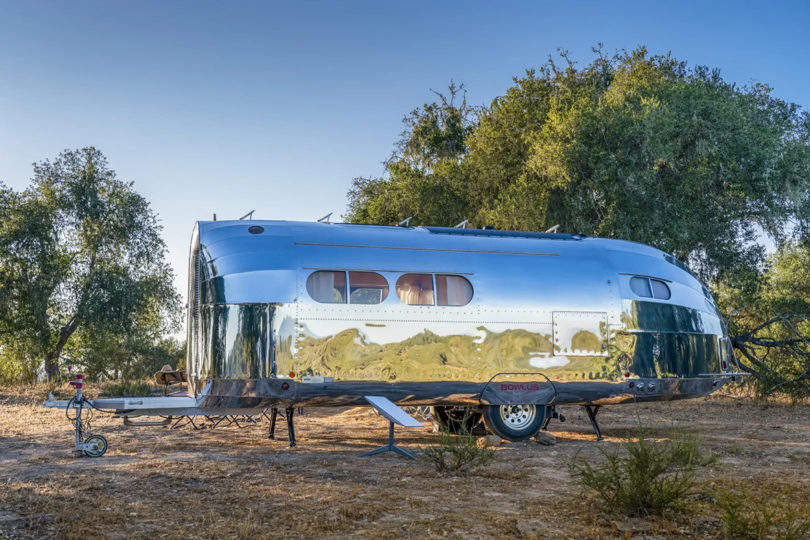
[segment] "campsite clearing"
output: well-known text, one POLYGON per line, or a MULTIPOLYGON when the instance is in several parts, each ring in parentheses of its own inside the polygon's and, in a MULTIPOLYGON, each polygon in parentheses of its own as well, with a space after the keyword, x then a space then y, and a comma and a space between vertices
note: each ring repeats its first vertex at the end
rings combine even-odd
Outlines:
MULTIPOLYGON (((550 424, 558 443, 548 447, 533 442, 505 443, 495 448, 495 461, 467 477, 439 476, 427 461, 410 461, 389 453, 362 459, 357 456, 385 442, 388 423, 367 408, 309 409, 296 418, 298 447, 288 448, 283 421, 274 440, 267 440, 267 421, 242 429, 221 426, 214 429, 125 428, 119 421, 97 413, 93 420, 93 430, 106 436, 111 448, 103 458, 72 458, 72 430, 62 411, 41 407, 42 386, 30 390, 0 387, 0 537, 219 538, 291 537, 429 538, 550 537, 575 538, 639 537, 656 538, 681 536, 719 538, 722 525, 715 494, 729 490, 758 498, 777 499, 804 512, 810 508, 810 405, 757 404, 748 399, 719 396, 683 402, 639 404, 604 408, 599 416, 606 440, 597 443, 581 407, 563 407, 568 422, 550 424), (577 487, 565 464, 576 456, 599 460, 599 448, 617 444, 635 432, 640 422, 656 440, 684 432, 701 436, 705 450, 716 456, 711 464, 698 470, 696 491, 687 513, 660 518, 625 518, 604 513, 597 498, 577 487)), ((397 429, 398 444, 414 452, 439 441, 429 420, 423 429, 397 429)))

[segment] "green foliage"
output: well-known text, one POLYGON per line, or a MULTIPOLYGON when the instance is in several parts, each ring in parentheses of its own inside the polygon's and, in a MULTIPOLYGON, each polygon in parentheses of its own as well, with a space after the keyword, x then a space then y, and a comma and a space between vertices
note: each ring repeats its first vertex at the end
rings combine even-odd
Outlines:
POLYGON ((622 513, 632 516, 638 516, 683 510, 694 485, 694 468, 706 459, 700 450, 699 440, 694 438, 676 438, 670 443, 657 443, 639 434, 636 438, 628 440, 617 449, 598 448, 605 459, 600 463, 592 464, 584 460, 574 460, 569 465, 570 472, 583 486, 595 490, 609 511, 622 513))
POLYGON ((765 501, 752 501, 746 494, 738 495, 730 492, 720 493, 717 499, 722 512, 723 531, 726 538, 730 540, 764 540, 774 538, 785 540, 799 540, 808 538, 810 534, 810 517, 777 499, 771 498, 765 501))
POLYGON ((791 230, 797 234, 806 229, 810 212, 810 143, 810 117, 796 106, 774 98, 765 84, 740 88, 723 80, 718 71, 702 67, 691 68, 669 56, 649 56, 644 48, 607 57, 598 49, 594 62, 580 69, 563 53, 561 65, 552 60, 537 70, 530 70, 486 109, 474 111, 447 98, 416 110, 405 121, 406 132, 382 179, 357 179, 349 196, 349 220, 364 223, 393 223, 412 215, 416 224, 453 225, 467 218, 472 226, 492 225, 504 229, 543 230, 560 223, 562 230, 649 243, 688 262, 705 279, 746 271, 755 273, 765 251, 757 241, 761 229, 781 241, 791 230), (456 123, 440 122, 440 118, 454 118, 456 123))
POLYGON ((474 125, 475 109, 467 104, 463 85, 450 84, 448 97, 438 93, 439 101, 427 104, 413 111, 403 119, 405 129, 395 151, 386 164, 387 178, 356 178, 349 194, 350 208, 348 218, 349 222, 387 224, 396 223, 410 216, 436 223, 462 221, 467 213, 466 180, 460 163, 467 151, 466 141, 474 125))
POLYGON ((0 350, 0 384, 9 384, 17 382, 22 378, 22 366, 19 357, 12 351, 10 347, 5 347, 0 350))
POLYGON ((722 285, 718 288, 718 303, 723 311, 732 315, 729 319, 729 333, 734 336, 734 346, 740 354, 739 358, 744 368, 755 374, 754 385, 760 396, 768 396, 778 392, 796 399, 810 397, 810 248, 805 244, 794 242, 786 242, 768 259, 764 271, 754 279, 736 286, 722 285))
POLYGON ((466 417, 460 421, 453 435, 446 429, 441 430, 439 443, 422 451, 421 457, 434 466, 439 473, 449 473, 459 475, 465 475, 477 468, 484 467, 494 459, 494 451, 479 444, 478 438, 474 436, 467 426, 466 417))
POLYGON ((698 467, 708 466, 716 461, 716 456, 704 450, 702 446, 702 440, 700 436, 686 433, 679 433, 673 437, 669 443, 668 451, 674 466, 688 470, 698 467))
POLYGON ((147 397, 153 395, 153 389, 151 385, 143 381, 123 379, 112 383, 103 384, 100 394, 105 396, 112 397, 147 397))
POLYGON ((42 360, 31 354, 24 343, 12 343, 7 345, 0 347, 0 384, 9 384, 23 382, 29 382, 35 380, 42 360))
POLYGON ((31 186, 20 194, 0 186, 0 347, 27 351, 26 355, 43 362, 49 379, 57 375, 59 362, 67 351, 71 353, 68 361, 79 364, 89 356, 71 338, 78 342, 106 341, 152 343, 178 326, 179 297, 172 284, 173 275, 165 260, 165 249, 156 217, 143 197, 134 191, 132 184, 118 180, 101 152, 91 147, 60 154, 55 160, 35 164, 31 186))
POLYGON ((181 369, 185 360, 185 345, 172 338, 159 338, 138 331, 123 335, 108 333, 91 335, 79 334, 65 351, 72 358, 80 359, 78 364, 82 366, 86 377, 90 380, 130 379, 134 380, 150 378, 165 365, 169 365, 176 369, 181 369))

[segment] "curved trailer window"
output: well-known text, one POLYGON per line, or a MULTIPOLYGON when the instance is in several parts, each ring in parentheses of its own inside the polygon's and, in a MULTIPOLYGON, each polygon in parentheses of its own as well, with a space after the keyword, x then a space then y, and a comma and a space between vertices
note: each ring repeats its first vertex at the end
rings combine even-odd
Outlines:
POLYGON ((381 275, 374 272, 346 271, 316 271, 309 276, 306 283, 307 291, 312 298, 319 303, 356 304, 379 304, 387 298, 389 290, 388 281, 381 275), (348 273, 349 293, 347 296, 347 275, 348 273))
POLYGON ((381 275, 374 272, 364 272, 350 271, 349 276, 350 292, 349 299, 349 303, 354 304, 378 304, 384 301, 388 297, 389 288, 387 280, 381 275))
POLYGON ((462 306, 466 305, 472 300, 473 290, 471 283, 465 278, 461 276, 451 275, 436 275, 436 288, 438 305, 443 306, 462 306))
POLYGON ((398 296, 405 304, 412 305, 434 305, 433 282, 433 274, 422 274, 408 273, 399 277, 396 283, 396 291, 398 296))
POLYGON ((635 276, 630 279, 630 286, 632 290, 637 296, 665 300, 670 299, 671 295, 670 289, 664 281, 640 276, 635 276))
POLYGON ((397 281, 396 288, 398 297, 406 304, 415 305, 464 306, 472 300, 473 290, 472 286, 466 278, 457 275, 431 274, 404 274, 397 281))
POLYGON ((306 283, 307 290, 309 294, 316 302, 323 303, 346 303, 346 271, 316 271, 309 276, 306 283))

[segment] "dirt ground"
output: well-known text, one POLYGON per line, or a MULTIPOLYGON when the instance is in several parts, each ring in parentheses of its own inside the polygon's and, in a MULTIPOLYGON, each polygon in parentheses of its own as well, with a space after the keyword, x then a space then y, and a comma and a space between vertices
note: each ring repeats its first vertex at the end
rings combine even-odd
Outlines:
MULTIPOLYGON (((552 422, 550 430, 558 439, 554 447, 530 442, 499 445, 492 464, 466 477, 441 476, 424 460, 410 461, 390 453, 364 458, 358 455, 384 443, 387 436, 386 420, 363 409, 308 409, 296 419, 298 447, 288 448, 284 423, 279 425, 277 440, 267 440, 267 421, 242 429, 231 426, 204 429, 130 428, 99 413, 93 419, 93 430, 106 436, 111 447, 103 458, 72 458, 72 431, 62 411, 41 407, 42 389, 0 388, 0 538, 119 538, 252 538, 263 537, 454 538, 535 537, 552 538, 681 537, 722 538, 714 495, 724 489, 760 499, 772 499, 810 513, 810 405, 756 404, 748 399, 720 397, 674 403, 638 404, 605 408, 598 414, 606 439, 597 443, 581 407, 563 407, 566 423, 552 422), (679 431, 701 435, 704 448, 715 456, 714 462, 698 471, 697 488, 688 512, 665 517, 631 519, 605 513, 595 495, 583 491, 571 478, 565 463, 576 456, 599 460, 599 447, 615 445, 634 432, 639 422, 661 441, 679 431)), ((429 420, 424 429, 397 429, 398 443, 414 452, 439 442, 429 420)))

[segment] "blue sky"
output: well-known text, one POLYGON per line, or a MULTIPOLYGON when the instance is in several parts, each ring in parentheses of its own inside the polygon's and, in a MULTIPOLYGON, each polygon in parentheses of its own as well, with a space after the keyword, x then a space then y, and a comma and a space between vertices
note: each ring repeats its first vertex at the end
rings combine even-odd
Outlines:
POLYGON ((584 64, 591 60, 590 46, 602 41, 608 51, 645 45, 654 53, 672 52, 679 59, 720 68, 724 78, 743 84, 754 80, 770 84, 778 97, 810 107, 810 2, 401 2, 61 2, 0 0, 0 181, 21 190, 29 183, 32 162, 56 156, 62 149, 94 145, 103 151, 122 179, 132 180, 159 213, 180 289, 185 290, 185 271, 191 227, 196 219, 235 218, 255 208, 257 218, 313 220, 329 212, 343 213, 352 177, 378 174, 401 130, 401 117, 453 80, 465 82, 472 104, 485 104, 508 89, 512 77, 542 63, 561 46, 584 64))

